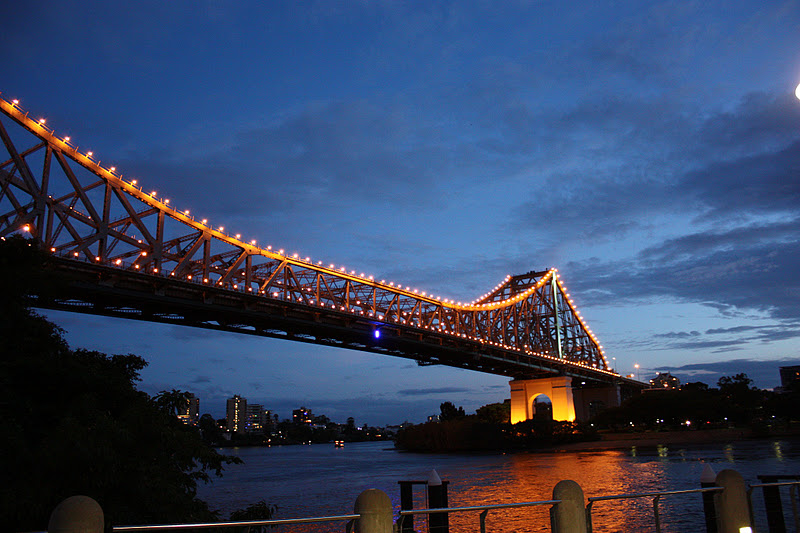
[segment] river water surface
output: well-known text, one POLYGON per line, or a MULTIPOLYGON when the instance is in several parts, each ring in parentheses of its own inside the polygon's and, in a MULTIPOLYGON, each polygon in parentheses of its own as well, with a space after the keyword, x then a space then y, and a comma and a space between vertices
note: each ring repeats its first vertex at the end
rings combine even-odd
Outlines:
MULTIPOLYGON (((717 472, 729 468, 736 470, 751 484, 758 483, 756 476, 766 474, 800 474, 800 440, 751 440, 725 444, 659 447, 655 448, 573 452, 464 455, 435 455, 400 452, 394 449, 391 442, 349 443, 343 448, 326 445, 238 448, 220 450, 244 459, 244 464, 228 466, 222 478, 200 488, 199 495, 226 518, 229 512, 260 500, 279 506, 275 519, 350 514, 357 495, 370 487, 385 491, 399 511, 399 480, 425 480, 433 468, 447 482, 450 507, 548 500, 557 481, 570 478, 580 484, 586 497, 657 491, 699 488, 700 475, 707 463, 717 472)), ((594 531, 623 532, 654 531, 652 498, 595 502, 592 515, 594 531)), ((664 496, 659 505, 663 531, 703 531, 705 526, 700 495, 664 496)), ((501 533, 550 531, 548 506, 490 511, 487 520, 487 531, 501 533)), ((450 514, 450 530, 454 533, 479 531, 478 512, 450 514)), ((343 522, 327 526, 289 527, 275 531, 344 531, 343 522)), ((761 494, 754 492, 754 506, 762 532, 766 529, 761 494)), ((425 486, 415 487, 415 508, 425 508, 425 486)), ((784 495, 787 523, 791 529, 791 506, 784 495)), ((416 530, 425 529, 425 518, 415 518, 416 530)))

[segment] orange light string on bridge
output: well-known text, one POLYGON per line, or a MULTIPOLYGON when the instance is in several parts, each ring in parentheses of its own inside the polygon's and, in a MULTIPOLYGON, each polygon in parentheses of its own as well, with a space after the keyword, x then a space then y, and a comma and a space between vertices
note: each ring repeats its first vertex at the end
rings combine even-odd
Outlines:
MULTIPOLYGON (((516 303, 526 298, 539 289, 555 274, 560 287, 563 287, 556 273, 557 269, 552 269, 536 283, 536 284, 525 291, 501 300, 487 303, 482 301, 501 290, 507 289, 507 284, 512 278, 510 275, 505 278, 503 282, 497 285, 492 292, 486 294, 477 300, 465 305, 459 302, 454 306, 461 308, 475 310, 494 309, 516 303)), ((578 311, 574 308, 574 303, 568 296, 567 299, 568 304, 575 314, 577 319, 598 346, 597 340, 591 331, 586 326, 578 311)), ((450 299, 446 299, 442 300, 440 297, 428 296, 426 292, 422 292, 422 296, 443 304, 453 305, 454 301, 450 299)), ((355 271, 350 270, 350 274, 369 282, 374 283, 374 276, 366 277, 363 272, 359 276, 355 276, 355 271)), ((94 164, 96 169, 100 165, 92 160, 93 155, 93 151, 87 151, 85 157, 94 164)), ((115 174, 116 168, 112 166, 108 169, 99 168, 119 180, 115 174)), ((167 206, 169 199, 165 199, 162 203, 163 208, 178 212, 167 206)), ((45 122, 44 117, 37 122, 46 131, 53 132, 43 126, 45 122)), ((152 191, 150 196, 157 201, 156 197, 156 191, 152 191)), ((13 102, 13 106, 18 108, 19 101, 15 99, 13 102)), ((417 289, 413 289, 413 295, 419 295, 420 291, 417 289)), ((188 216, 190 211, 188 209, 181 214, 188 216)), ((136 186, 136 180, 131 180, 130 185, 136 186)), ((388 287, 395 287, 393 282, 389 282, 388 287)), ((283 256, 285 251, 281 249, 278 253, 283 256)), ((224 231, 224 227, 220 225, 219 232, 224 231)), ((293 254, 293 259, 299 259, 297 254, 293 254)), ((208 222, 204 218, 201 223, 204 225, 208 222)), ((306 257, 305 262, 310 263, 311 259, 306 257)), ((235 239, 240 239, 240 234, 236 234, 235 239)), ((342 266, 341 271, 347 273, 346 269, 342 266)), ((396 290, 403 290, 401 286, 397 286, 396 290)), ((410 287, 406 287, 405 291, 411 291, 410 287)), ((383 280, 379 285, 386 286, 383 280)), ((70 137, 65 137, 65 141, 69 141, 70 137)), ((268 246, 266 250, 271 250, 272 246, 268 246)), ((25 120, 30 120, 25 113, 25 120)), ((250 243, 255 246, 255 239, 250 243)), ((139 264, 134 266, 139 269, 139 264)), ((204 283, 209 281, 205 278, 204 283)), ((142 255, 147 255, 144 251, 142 255)), ((464 333, 463 337, 468 337, 464 333)), ((153 272, 157 272, 156 268, 153 272)), ((77 258, 77 251, 75 255, 77 258)))

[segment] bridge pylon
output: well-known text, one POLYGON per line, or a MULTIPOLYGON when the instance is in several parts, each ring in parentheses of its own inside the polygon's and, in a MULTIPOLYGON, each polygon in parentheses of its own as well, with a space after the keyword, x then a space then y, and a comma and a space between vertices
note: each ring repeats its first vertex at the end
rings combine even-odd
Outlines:
POLYGON ((543 395, 550 399, 552 407, 552 414, 553 420, 562 421, 586 421, 598 412, 606 408, 619 406, 621 399, 621 388, 619 384, 613 384, 602 386, 585 386, 587 382, 564 375, 532 379, 517 379, 510 381, 511 395, 511 424, 533 419, 535 414, 534 404, 539 397, 543 395))

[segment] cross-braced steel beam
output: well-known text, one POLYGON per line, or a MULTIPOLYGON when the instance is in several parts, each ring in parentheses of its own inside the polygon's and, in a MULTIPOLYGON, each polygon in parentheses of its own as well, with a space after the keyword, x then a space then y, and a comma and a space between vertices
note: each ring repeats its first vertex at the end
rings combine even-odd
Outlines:
POLYGON ((56 298, 38 301, 45 307, 226 330, 364 350, 411 358, 422 364, 444 364, 515 377, 527 377, 557 373, 604 380, 614 379, 598 342, 580 316, 554 269, 509 277, 483 297, 466 304, 445 300, 366 276, 246 242, 173 207, 168 200, 142 189, 134 180, 126 180, 112 167, 103 167, 95 159, 23 112, 17 104, 0 99, 0 137, 4 150, 0 150, 0 237, 22 232, 34 237, 53 257, 52 268, 69 275, 70 282, 56 298))

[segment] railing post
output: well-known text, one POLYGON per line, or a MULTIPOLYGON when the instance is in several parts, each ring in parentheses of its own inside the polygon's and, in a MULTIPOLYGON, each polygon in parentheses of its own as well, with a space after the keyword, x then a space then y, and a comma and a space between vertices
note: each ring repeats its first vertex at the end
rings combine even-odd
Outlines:
MULTIPOLYGON (((413 481, 400 481, 400 505, 401 511, 406 510, 413 510, 413 494, 412 489, 413 481)), ((414 515, 408 515, 403 517, 402 516, 401 527, 402 533, 414 533, 414 515)))
POLYGON ((354 507, 354 514, 359 514, 361 518, 355 519, 354 530, 355 533, 393 533, 393 513, 391 500, 386 493, 378 489, 367 489, 357 497, 354 507))
MULTIPOLYGON (((703 507, 706 525, 706 533, 717 533, 717 519, 714 504, 714 493, 705 491, 702 495, 703 507)), ((716 475, 712 467, 706 463, 700 477, 700 484, 701 488, 710 488, 715 486, 716 475)))
POLYGON ((743 528, 752 528, 752 522, 749 509, 747 493, 744 480, 739 473, 731 469, 724 469, 716 475, 716 486, 725 489, 715 494, 714 498, 717 517, 718 533, 740 533, 743 528))
POLYGON ((586 533, 587 529, 586 520, 586 512, 583 492, 579 484, 571 480, 562 480, 553 488, 553 500, 560 500, 560 502, 554 505, 550 511, 551 523, 551 531, 554 533, 586 533))
POLYGON ((660 495, 656 495, 653 499, 653 507, 655 526, 657 533, 661 533, 661 527, 660 516, 659 512, 658 505, 660 499, 660 495))
MULTIPOLYGON (((762 487, 764 501, 768 527, 770 533, 786 533, 786 526, 784 518, 780 491, 780 487, 775 486, 769 487, 762 487)), ((760 482, 765 484, 781 482, 781 476, 763 475, 758 476, 760 482)))
MULTIPOLYGON (((447 508, 448 504, 447 481, 442 481, 435 469, 430 472, 427 483, 428 491, 428 507, 432 509, 437 508, 447 508)), ((428 515, 429 533, 449 533, 449 518, 448 513, 443 512, 441 513, 432 513, 428 515)))
POLYGON ((51 513, 48 525, 48 533, 104 533, 104 514, 99 504, 93 499, 87 496, 72 496, 62 501, 51 513))

